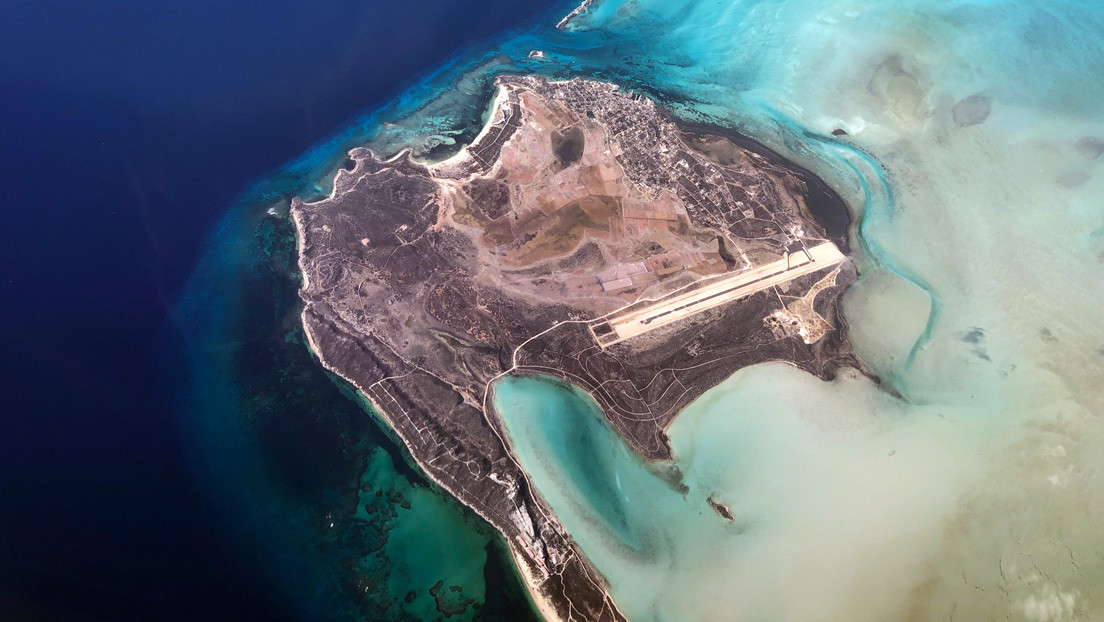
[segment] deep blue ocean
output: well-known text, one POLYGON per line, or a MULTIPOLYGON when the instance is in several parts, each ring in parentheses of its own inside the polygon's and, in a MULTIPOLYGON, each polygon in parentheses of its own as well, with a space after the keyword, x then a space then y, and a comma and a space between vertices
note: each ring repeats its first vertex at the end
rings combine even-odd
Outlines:
MULTIPOLYGON (((231 521, 195 462, 193 421, 181 415, 182 379, 188 376, 172 314, 211 230, 242 190, 466 47, 506 30, 523 28, 551 10, 549 1, 420 0, 402 3, 280 0, 264 4, 202 0, 186 3, 156 1, 107 3, 11 0, 0 4, 0 413, 0 620, 268 620, 324 617, 326 593, 307 569, 299 577, 303 591, 319 593, 313 611, 274 578, 288 573, 261 571, 262 560, 278 565, 231 521)), ((306 495, 326 487, 312 479, 315 455, 303 455, 304 465, 288 465, 306 495)), ((407 468, 392 446, 394 468, 407 468)))
POLYGON ((536 617, 502 541, 487 525, 429 482, 363 400, 313 359, 300 328, 294 234, 287 213, 291 197, 319 197, 353 145, 435 159, 455 153, 484 123, 496 73, 535 72, 550 78, 597 78, 649 95, 684 120, 717 124, 754 138, 815 173, 844 197, 852 211, 851 248, 861 278, 841 300, 854 352, 881 383, 853 373, 826 383, 782 365, 743 370, 688 409, 669 432, 691 495, 674 495, 619 442, 583 399, 521 383, 504 421, 514 450, 571 537, 609 583, 611 596, 632 619, 866 620, 925 619, 1079 619, 1104 609, 1102 373, 1104 369, 1104 211, 1103 16, 1099 0, 729 0, 601 0, 561 30, 552 28, 574 1, 422 0, 401 3, 279 0, 265 5, 209 0, 186 3, 7 0, 0 7, 0 620, 530 620, 536 617), (698 525, 714 492, 738 514, 734 524, 698 525), (647 508, 619 523, 630 494, 647 508))

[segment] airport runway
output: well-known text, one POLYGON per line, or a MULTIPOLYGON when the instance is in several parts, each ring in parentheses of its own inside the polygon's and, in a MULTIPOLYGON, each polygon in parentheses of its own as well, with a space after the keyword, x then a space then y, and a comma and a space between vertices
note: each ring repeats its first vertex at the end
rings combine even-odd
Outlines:
POLYGON ((791 254, 787 258, 744 271, 689 292, 681 293, 659 300, 645 307, 633 308, 591 324, 590 328, 600 346, 604 348, 737 299, 746 297, 775 285, 781 284, 803 275, 840 263, 846 258, 832 242, 824 242, 808 249, 808 254, 802 252, 791 254))

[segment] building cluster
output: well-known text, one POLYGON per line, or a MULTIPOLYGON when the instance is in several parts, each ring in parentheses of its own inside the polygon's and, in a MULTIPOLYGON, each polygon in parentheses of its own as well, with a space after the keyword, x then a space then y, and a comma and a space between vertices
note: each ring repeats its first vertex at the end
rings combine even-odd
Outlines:
POLYGON ((779 251, 795 238, 792 233, 801 219, 794 206, 783 199, 778 187, 779 180, 763 172, 772 166, 757 154, 748 153, 757 167, 720 166, 696 154, 684 144, 675 125, 663 116, 654 102, 642 96, 622 92, 610 85, 580 81, 548 84, 546 96, 564 102, 573 109, 586 111, 606 127, 614 155, 632 180, 657 194, 666 188, 676 194, 695 223, 728 232, 733 239, 754 240, 777 247, 779 251))
POLYGON ((723 273, 733 260, 715 240, 697 239, 692 232, 712 229, 729 241, 728 251, 745 268, 757 264, 744 253, 749 248, 781 257, 803 234, 791 189, 783 188, 785 171, 772 174, 773 166, 758 154, 746 152, 745 164, 720 165, 702 156, 685 143, 679 130, 651 100, 601 83, 580 81, 550 82, 534 77, 504 77, 505 97, 491 126, 470 150, 477 161, 502 166, 495 176, 510 179, 513 213, 495 224, 495 238, 484 240, 491 252, 501 255, 507 264, 526 265, 563 255, 581 239, 594 239, 607 249, 604 269, 557 269, 541 277, 526 277, 526 291, 551 298, 616 296, 631 302, 648 286, 687 271, 700 275, 723 273), (548 139, 576 126, 583 128, 585 139, 582 156, 569 167, 558 162, 548 139), (655 242, 645 254, 634 248, 647 241, 655 242))

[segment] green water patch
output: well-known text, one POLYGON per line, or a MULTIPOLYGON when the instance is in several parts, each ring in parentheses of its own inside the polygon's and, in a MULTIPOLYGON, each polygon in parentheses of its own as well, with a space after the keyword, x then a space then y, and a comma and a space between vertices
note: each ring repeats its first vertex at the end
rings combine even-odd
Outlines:
POLYGON ((893 591, 901 577, 910 577, 924 568, 914 551, 941 528, 929 520, 954 503, 954 481, 962 480, 968 448, 953 436, 952 426, 925 418, 909 418, 900 403, 882 393, 869 379, 851 374, 829 384, 785 364, 766 364, 743 370, 690 406, 670 429, 675 460, 659 464, 646 463, 615 434, 589 396, 568 384, 541 377, 507 377, 495 385, 495 405, 514 450, 538 490, 597 569, 609 580, 614 599, 631 620, 889 619, 890 606, 860 590, 847 592, 850 580, 893 591), (781 591, 818 596, 790 601, 762 598, 781 591), (672 487, 669 472, 680 473, 680 485, 672 487), (900 574, 880 576, 894 566, 900 574))
POLYGON ((601 2, 570 26, 574 32, 601 32, 622 57, 602 74, 627 87, 643 76, 660 88, 647 90, 679 116, 739 129, 824 178, 852 207, 851 241, 861 279, 842 299, 855 354, 883 381, 880 386, 850 373, 826 383, 781 364, 750 367, 707 393, 678 416, 668 431, 685 494, 666 491, 648 467, 619 449, 601 460, 590 454, 613 436, 586 395, 549 396, 547 387, 504 382, 496 403, 519 460, 580 548, 609 581, 615 602, 634 620, 724 620, 1069 619, 1099 615, 1104 600, 1098 523, 1104 514, 1099 422, 1104 325, 1100 246, 1102 169, 1076 147, 1084 137, 1104 134, 1100 102, 1101 82, 1083 79, 1101 65, 1101 12, 1097 3, 867 2, 861 12, 846 4, 793 0, 777 3, 715 3, 636 0, 601 2), (980 95, 991 99, 991 114, 965 127, 955 121, 955 104, 980 95), (579 472, 610 462, 587 477, 620 476, 620 487, 646 491, 646 501, 610 500, 611 483, 589 483, 579 472), (554 437, 581 416, 601 439, 569 444, 554 437), (710 499, 726 507, 733 521, 714 511, 710 499), (630 513, 624 528, 609 518, 630 513))
MULTIPOLYGON (((853 210, 852 238, 862 279, 843 301, 858 356, 911 404, 895 401, 867 380, 848 376, 828 384, 779 364, 746 369, 687 408, 669 429, 676 460, 663 466, 643 463, 613 434, 588 397, 565 385, 529 378, 503 380, 495 401, 519 459, 581 550, 609 580, 615 601, 634 620, 847 620, 1003 618, 1055 605, 1058 620, 1100 605, 1100 587, 1100 484, 1099 381, 1104 341, 1100 318, 1100 168, 1073 147, 1086 135, 1101 136, 1098 71, 1100 16, 1091 4, 871 2, 867 11, 824 2, 718 3, 635 0, 597 3, 563 33, 549 28, 509 38, 493 51, 462 56, 251 191, 257 206, 289 196, 319 196, 350 146, 368 145, 383 155, 408 147, 429 160, 452 153, 478 130, 496 73, 534 71, 553 78, 594 77, 646 92, 684 118, 735 128, 812 170, 848 200, 853 210), (953 125, 953 102, 982 90, 993 98, 990 118, 967 129, 953 125)), ((440 616, 465 606, 462 616, 519 619, 493 591, 514 577, 500 541, 457 526, 427 536, 415 514, 438 526, 456 516, 409 463, 401 448, 305 353, 293 303, 296 284, 287 223, 258 209, 227 219, 193 302, 221 332, 200 328, 194 386, 209 400, 206 463, 214 479, 239 496, 254 532, 270 546, 265 556, 313 620, 324 603, 345 603, 347 620, 440 616), (475 559, 482 559, 483 607, 479 603, 475 559)))
POLYGON ((410 148, 416 157, 433 160, 450 156, 477 135, 488 114, 496 74, 541 69, 554 74, 564 67, 554 60, 529 61, 528 51, 560 35, 547 24, 530 33, 507 33, 493 44, 460 52, 437 70, 418 79, 386 106, 361 116, 327 140, 245 189, 217 227, 174 315, 172 344, 185 352, 181 399, 182 423, 192 441, 192 460, 210 494, 212 511, 243 544, 248 559, 301 618, 327 620, 525 620, 539 619, 514 567, 511 553, 491 528, 423 475, 388 426, 348 384, 326 372, 309 351, 300 324, 294 228, 286 216, 292 196, 310 200, 329 194, 335 173, 347 165, 347 150, 366 145, 385 157, 410 148))
POLYGON ((390 431, 353 388, 325 371, 309 350, 300 325, 294 230, 280 205, 242 204, 231 210, 213 234, 206 253, 174 315, 175 343, 185 351, 180 404, 193 462, 206 491, 213 515, 242 546, 244 560, 269 582, 275 599, 286 602, 297 618, 320 620, 461 620, 538 619, 497 533, 425 477, 390 431))
POLYGON ((504 379, 495 385, 495 404, 498 411, 506 414, 511 437, 522 435, 531 441, 525 455, 536 462, 544 474, 562 468, 563 472, 555 480, 561 484, 551 489, 537 486, 545 495, 556 495, 559 503, 570 505, 573 511, 584 517, 592 526, 636 555, 646 555, 651 544, 650 523, 642 520, 636 503, 651 503, 665 499, 665 489, 660 479, 654 479, 623 441, 609 430, 608 425, 588 402, 570 386, 553 380, 523 377, 504 379))

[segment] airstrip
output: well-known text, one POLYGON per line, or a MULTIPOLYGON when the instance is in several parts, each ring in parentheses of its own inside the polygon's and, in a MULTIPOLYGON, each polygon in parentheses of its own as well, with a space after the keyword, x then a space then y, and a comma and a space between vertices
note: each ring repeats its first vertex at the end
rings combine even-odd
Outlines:
POLYGON ((683 291, 644 305, 631 305, 623 310, 592 323, 590 329, 598 344, 604 349, 615 344, 700 313, 725 303, 746 297, 773 286, 788 282, 798 277, 842 262, 846 258, 832 242, 824 242, 817 245, 786 256, 782 259, 714 281, 690 291, 683 291))

